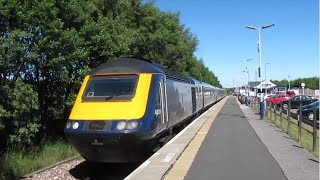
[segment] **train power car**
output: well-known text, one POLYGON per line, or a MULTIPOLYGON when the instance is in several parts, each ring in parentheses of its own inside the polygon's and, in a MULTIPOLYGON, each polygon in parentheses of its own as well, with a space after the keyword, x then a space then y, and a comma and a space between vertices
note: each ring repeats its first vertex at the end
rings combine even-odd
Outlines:
POLYGON ((86 160, 97 162, 121 163, 136 162, 144 159, 152 150, 161 136, 193 115, 206 108, 226 95, 225 91, 192 78, 183 76, 175 72, 169 70, 151 61, 129 58, 121 58, 104 63, 91 71, 84 79, 79 92, 64 130, 68 140, 86 160))

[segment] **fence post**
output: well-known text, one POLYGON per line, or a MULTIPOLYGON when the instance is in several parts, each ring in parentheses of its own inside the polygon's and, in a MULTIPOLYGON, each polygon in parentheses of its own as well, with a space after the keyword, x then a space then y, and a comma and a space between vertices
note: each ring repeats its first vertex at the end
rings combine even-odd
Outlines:
POLYGON ((270 103, 268 103, 267 108, 268 113, 267 116, 267 121, 269 117, 268 117, 270 113, 269 111, 270 105, 270 103))
POLYGON ((265 115, 267 121, 268 115, 268 102, 266 102, 266 108, 265 106, 266 111, 265 109, 265 115))
POLYGON ((270 108, 270 120, 272 123, 272 115, 274 114, 272 114, 274 106, 274 103, 270 108))
POLYGON ((289 135, 290 131, 290 127, 291 121, 290 123, 291 109, 291 100, 288 100, 287 116, 287 123, 288 121, 287 128, 287 132, 289 135))
POLYGON ((268 111, 270 112, 268 112, 269 114, 269 119, 271 123, 272 117, 271 119, 272 110, 271 112, 272 108, 272 103, 270 103, 268 111))
POLYGON ((272 121, 272 109, 273 105, 271 103, 269 109, 269 115, 270 113, 269 117, 270 115, 270 121, 272 121))
POLYGON ((299 111, 298 126, 299 126, 298 135, 298 140, 300 143, 302 139, 301 138, 301 132, 302 126, 301 128, 302 124, 302 102, 300 102, 299 107, 300 110, 299 111))
POLYGON ((317 151, 316 150, 317 144, 317 119, 318 115, 317 117, 316 114, 317 108, 314 108, 313 111, 313 152, 317 151))
POLYGON ((274 111, 274 122, 276 126, 276 105, 275 103, 273 107, 274 111))
POLYGON ((280 105, 280 129, 282 129, 282 113, 283 107, 283 103, 281 100, 280 105))

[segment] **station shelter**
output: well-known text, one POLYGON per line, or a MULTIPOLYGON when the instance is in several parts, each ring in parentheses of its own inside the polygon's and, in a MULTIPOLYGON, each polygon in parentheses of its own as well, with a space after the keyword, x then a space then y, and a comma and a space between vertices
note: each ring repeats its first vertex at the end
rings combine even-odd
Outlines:
POLYGON ((254 90, 255 94, 259 93, 263 93, 269 94, 273 93, 275 89, 274 88, 278 85, 276 85, 270 81, 263 80, 261 84, 259 83, 256 87, 255 85, 254 90), (261 91, 261 86, 262 88, 262 92, 261 91))

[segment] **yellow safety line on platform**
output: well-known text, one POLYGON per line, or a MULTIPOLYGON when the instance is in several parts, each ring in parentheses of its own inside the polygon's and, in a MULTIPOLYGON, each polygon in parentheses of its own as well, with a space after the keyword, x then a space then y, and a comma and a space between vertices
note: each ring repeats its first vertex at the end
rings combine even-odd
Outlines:
POLYGON ((193 140, 190 143, 176 162, 165 177, 164 176, 164 180, 183 180, 188 171, 191 166, 194 159, 202 143, 210 128, 217 116, 223 106, 229 97, 227 97, 223 99, 216 105, 215 109, 211 115, 207 120, 205 123, 197 133, 193 140))

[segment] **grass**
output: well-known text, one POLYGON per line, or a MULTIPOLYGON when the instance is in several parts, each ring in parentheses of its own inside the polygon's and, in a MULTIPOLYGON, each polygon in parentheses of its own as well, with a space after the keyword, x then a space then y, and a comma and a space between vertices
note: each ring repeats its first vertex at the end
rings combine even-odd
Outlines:
POLYGON ((3 157, 2 162, 0 165, 0 179, 18 179, 23 176, 32 172, 48 166, 55 163, 78 154, 75 149, 68 144, 62 140, 58 140, 53 142, 47 142, 41 150, 30 151, 28 152, 24 151, 14 150, 7 152, 3 157))
MULTIPOLYGON (((313 134, 305 129, 303 128, 301 128, 301 140, 299 143, 298 137, 298 133, 299 129, 298 125, 292 122, 290 122, 289 135, 287 131, 288 122, 287 119, 287 115, 282 113, 282 122, 278 113, 276 113, 276 121, 274 117, 275 115, 273 111, 273 109, 270 115, 270 111, 268 111, 268 116, 266 116, 266 120, 271 123, 272 123, 284 132, 288 134, 290 137, 298 143, 304 148, 308 151, 318 159, 319 159, 319 137, 317 137, 317 147, 315 151, 313 151, 313 134)), ((256 107, 251 107, 257 112, 260 110, 256 107)))

